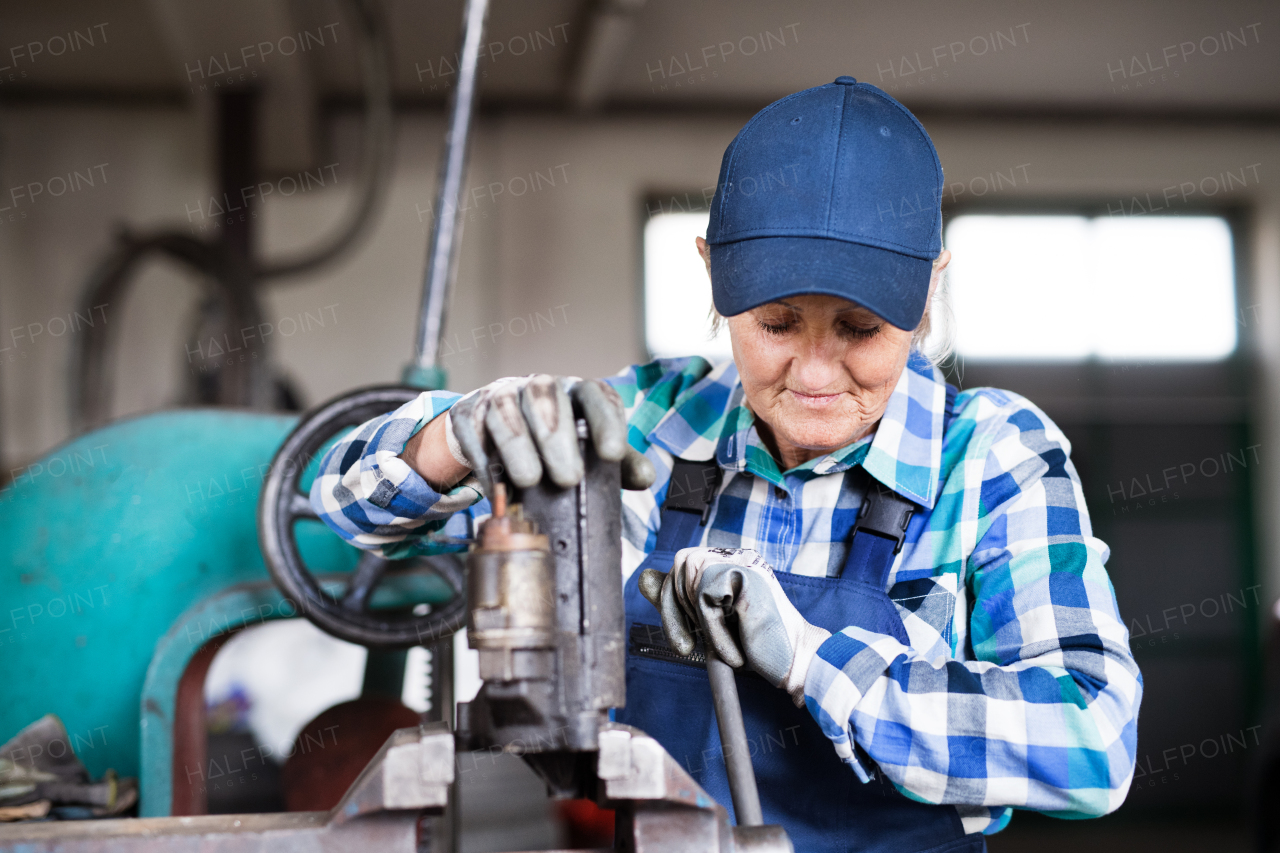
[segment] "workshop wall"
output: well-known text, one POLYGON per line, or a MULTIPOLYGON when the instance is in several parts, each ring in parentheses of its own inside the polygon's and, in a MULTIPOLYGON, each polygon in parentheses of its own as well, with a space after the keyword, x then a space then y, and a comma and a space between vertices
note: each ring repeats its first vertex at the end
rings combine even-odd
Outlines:
MULTIPOLYGON (((640 235, 646 194, 713 186, 722 151, 747 116, 566 118, 533 113, 482 118, 472 155, 459 284, 449 310, 444 361, 453 387, 464 391, 499 375, 536 371, 603 375, 641 358, 640 235)), ((0 131, 0 171, 5 187, 58 184, 52 178, 93 169, 96 183, 71 193, 22 195, 0 226, 0 444, 6 469, 26 463, 68 437, 67 397, 73 318, 85 277, 123 224, 137 231, 169 226, 203 235, 220 226, 210 211, 211 119, 206 108, 113 110, 6 107, 0 131)), ((1118 210, 1136 196, 1248 166, 1251 179, 1244 187, 1185 200, 1190 204, 1238 204, 1248 212, 1248 298, 1240 335, 1256 356, 1255 419, 1264 456, 1280 434, 1280 190, 1270 171, 1280 157, 1280 133, 1264 126, 1082 124, 934 119, 925 114, 956 202, 976 196, 995 172, 1016 177, 997 191, 1006 198, 1114 200, 1118 210)), ((411 353, 443 126, 437 115, 411 113, 399 119, 393 187, 371 236, 354 254, 316 275, 272 284, 264 301, 274 358, 309 405, 364 383, 394 381, 411 353)), ((117 338, 115 413, 121 415, 172 405, 182 400, 182 383, 211 353, 187 351, 188 325, 198 295, 194 282, 167 264, 151 266, 125 302, 100 309, 117 338)), ((355 182, 359 159, 357 119, 333 121, 320 160, 334 181, 287 197, 278 191, 267 202, 258 234, 262 255, 275 256, 309 244, 338 222, 355 182)), ((1258 519, 1270 518, 1280 506, 1280 471, 1264 463, 1256 479, 1258 519)), ((1280 538, 1261 522, 1266 600, 1280 594, 1280 538)))

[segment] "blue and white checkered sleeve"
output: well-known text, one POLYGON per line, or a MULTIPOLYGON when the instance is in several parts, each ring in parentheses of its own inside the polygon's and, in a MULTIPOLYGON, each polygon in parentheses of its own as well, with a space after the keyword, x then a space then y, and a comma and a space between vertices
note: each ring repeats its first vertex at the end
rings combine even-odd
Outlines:
POLYGON ((966 563, 973 604, 969 624, 974 660, 925 659, 895 639, 852 627, 835 634, 823 644, 808 671, 806 704, 842 757, 858 769, 864 752, 898 788, 917 800, 979 808, 1022 807, 1071 818, 1107 814, 1122 804, 1133 776, 1142 682, 1104 565, 1107 547, 1094 537, 1066 438, 1049 419, 1024 401, 1015 401, 991 425, 979 425, 969 443, 973 453, 956 468, 969 476, 958 489, 950 482, 933 514, 952 517, 957 536, 977 538, 966 563), (958 501, 948 513, 943 501, 958 501))
POLYGON ((392 559, 446 548, 433 547, 426 537, 441 530, 452 515, 479 502, 483 497, 475 477, 469 476, 444 495, 436 491, 399 456, 406 442, 426 423, 448 410, 461 396, 450 392, 425 392, 393 412, 375 418, 363 424, 336 443, 324 456, 310 492, 310 502, 322 521, 352 545, 392 559))

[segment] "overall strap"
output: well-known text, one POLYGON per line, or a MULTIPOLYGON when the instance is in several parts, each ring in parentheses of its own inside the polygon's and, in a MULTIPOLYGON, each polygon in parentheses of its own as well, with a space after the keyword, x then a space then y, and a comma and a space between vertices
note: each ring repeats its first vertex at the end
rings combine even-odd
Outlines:
POLYGON ((840 576, 869 584, 877 589, 884 590, 894 558, 902 548, 907 524, 918 506, 867 475, 867 489, 852 531, 848 557, 840 576))
POLYGON ((677 459, 674 463, 666 498, 662 505, 655 551, 672 552, 696 545, 701 539, 701 529, 709 520, 711 507, 718 489, 722 472, 715 460, 702 462, 677 459))
MULTIPOLYGON (((907 525, 918 506, 862 472, 868 486, 852 532, 848 558, 839 576, 868 583, 878 589, 884 589, 895 557, 902 549, 907 525)), ((959 390, 947 383, 943 423, 943 436, 955 418, 955 401, 959 390)))

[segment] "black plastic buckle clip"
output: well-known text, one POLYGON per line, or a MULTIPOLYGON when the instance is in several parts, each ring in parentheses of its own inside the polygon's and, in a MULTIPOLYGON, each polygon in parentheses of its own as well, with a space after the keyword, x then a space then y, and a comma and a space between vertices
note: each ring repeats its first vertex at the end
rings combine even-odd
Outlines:
POLYGON ((861 530, 890 539, 895 541, 894 556, 900 552, 904 544, 906 528, 917 507, 914 503, 877 483, 872 483, 865 496, 853 529, 851 539, 861 530))
POLYGON ((702 526, 708 522, 712 505, 721 480, 721 470, 714 460, 707 462, 693 462, 676 458, 674 462, 666 499, 663 504, 663 509, 674 509, 700 513, 702 526))

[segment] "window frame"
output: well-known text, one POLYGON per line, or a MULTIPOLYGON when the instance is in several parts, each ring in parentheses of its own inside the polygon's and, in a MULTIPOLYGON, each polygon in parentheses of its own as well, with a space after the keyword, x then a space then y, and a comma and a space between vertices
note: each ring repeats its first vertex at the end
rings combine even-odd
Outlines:
MULTIPOLYGON (((1245 202, 1213 204, 1202 202, 1182 206, 1174 213, 1136 214, 1151 217, 1184 217, 1207 216, 1220 217, 1226 222, 1232 242, 1233 292, 1237 313, 1237 341, 1233 352, 1216 361, 1165 359, 1149 361, 1134 359, 1104 359, 1094 356, 1078 360, 1043 362, 1038 360, 974 359, 974 363, 991 364, 1028 365, 1044 363, 1068 365, 1096 364, 1105 365, 1166 365, 1170 366, 1221 363, 1243 364, 1250 361, 1259 344, 1255 322, 1241 322, 1242 312, 1250 307, 1253 279, 1249 260, 1253 257, 1251 236, 1256 215, 1255 205, 1245 202)), ((1108 218, 1109 204, 1114 205, 1117 198, 1100 199, 1096 197, 1060 198, 1038 197, 971 200, 943 204, 941 225, 945 249, 945 236, 951 221, 965 215, 1078 216, 1089 218, 1108 218)), ((952 364, 963 357, 956 355, 947 360, 952 364)))
POLYGON ((647 281, 645 234, 647 224, 655 215, 673 213, 710 213, 710 201, 702 202, 704 194, 702 189, 683 189, 666 191, 650 190, 643 194, 637 207, 638 215, 638 227, 634 229, 636 244, 636 274, 635 301, 638 331, 637 335, 643 359, 646 363, 658 358, 650 348, 647 325, 647 281), (666 207, 672 201, 694 205, 690 207, 666 207))

